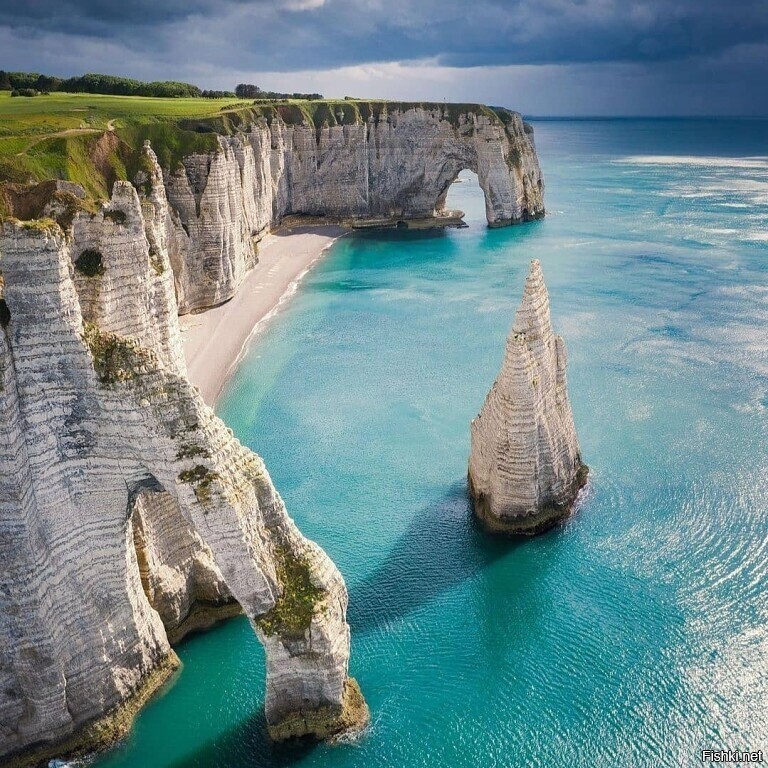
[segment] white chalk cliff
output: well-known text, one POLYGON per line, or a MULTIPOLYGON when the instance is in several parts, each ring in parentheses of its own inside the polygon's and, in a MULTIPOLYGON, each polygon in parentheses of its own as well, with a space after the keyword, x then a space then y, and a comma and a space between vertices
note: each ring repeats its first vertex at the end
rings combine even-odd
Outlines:
POLYGON ((471 449, 468 474, 470 492, 477 518, 492 532, 530 535, 547 530, 567 516, 587 478, 587 468, 582 462, 567 390, 566 371, 567 357, 563 339, 553 333, 548 294, 539 261, 533 260, 526 282, 522 301, 507 339, 503 364, 479 414, 471 423, 471 449))
MULTIPOLYGON (((381 224, 440 216, 451 184, 463 168, 476 172, 485 196, 487 221, 492 226, 503 226, 539 217, 544 214, 543 183, 533 140, 533 132, 518 113, 473 105, 416 105, 411 107, 383 104, 380 112, 345 120, 342 114, 335 123, 285 122, 278 114, 269 120, 257 115, 246 118, 233 135, 219 137, 217 151, 186 156, 175 168, 163 168, 169 205, 169 251, 174 272, 179 310, 183 313, 217 305, 232 296, 257 258, 257 240, 288 215, 304 215, 339 221, 374 221, 381 224)), ((194 128, 208 128, 204 122, 194 128)))
MULTIPOLYGON (((0 227, 0 555, 0 763, 17 755, 39 759, 106 744, 123 734, 136 710, 179 664, 169 643, 220 618, 244 611, 267 651, 266 720, 274 739, 310 733, 322 737, 363 726, 369 714, 356 682, 347 676, 350 648, 346 588, 338 570, 319 547, 304 538, 290 519, 260 457, 240 444, 188 381, 176 315, 208 308, 232 297, 257 258, 257 240, 289 215, 307 215, 335 221, 390 224, 440 216, 449 186, 463 168, 476 171, 485 194, 488 223, 498 227, 543 215, 543 185, 530 129, 516 113, 475 106, 380 104, 378 109, 312 121, 248 111, 234 129, 213 137, 214 150, 187 154, 161 168, 152 149, 145 145, 132 181, 117 181, 102 211, 93 215, 77 186, 54 180, 17 194, 25 200, 0 227)), ((190 130, 210 131, 210 125, 189 125, 190 130)))
POLYGON ((57 743, 64 752, 118 736, 135 709, 177 664, 168 639, 240 606, 265 645, 267 659, 266 718, 275 738, 308 733, 323 736, 364 723, 368 714, 356 684, 347 675, 351 636, 346 621, 347 593, 341 575, 323 551, 300 534, 272 483, 261 458, 239 443, 186 379, 164 222, 169 213, 161 183, 142 200, 129 182, 116 182, 110 204, 99 214, 78 213, 67 233, 52 221, 5 222, 0 235, 0 263, 4 284, 0 334, 0 600, 0 761, 22 751, 57 743))

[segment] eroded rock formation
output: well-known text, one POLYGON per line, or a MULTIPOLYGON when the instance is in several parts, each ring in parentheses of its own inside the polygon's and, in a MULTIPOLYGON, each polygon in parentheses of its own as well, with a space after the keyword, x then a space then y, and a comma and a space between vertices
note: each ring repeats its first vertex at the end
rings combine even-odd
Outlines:
POLYGON ((477 518, 492 532, 530 535, 547 530, 568 515, 587 477, 587 467, 582 462, 567 391, 566 372, 567 357, 563 339, 553 333, 548 295, 539 261, 533 260, 527 278, 522 301, 507 339, 503 364, 479 414, 471 423, 471 451, 468 474, 470 492, 477 518))
MULTIPOLYGON (((358 688, 347 673, 351 637, 346 621, 347 593, 341 576, 323 550, 303 537, 288 515, 260 457, 241 445, 188 382, 181 348, 166 226, 169 213, 162 184, 145 186, 142 200, 129 182, 117 182, 110 203, 98 215, 77 214, 67 233, 52 221, 6 222, 0 234, 0 267, 5 285, 0 317, 0 605, 0 761, 14 753, 55 744, 57 753, 121 735, 133 711, 177 666, 168 638, 240 607, 249 618, 267 653, 266 718, 275 738, 308 733, 323 736, 364 723, 368 714, 358 688)), ((157 182, 161 175, 148 148, 145 164, 157 182)))
POLYGON ((347 674, 350 641, 344 580, 323 551, 302 536, 287 514, 261 459, 242 445, 204 403, 187 379, 176 314, 211 307, 232 297, 257 257, 257 240, 290 214, 381 225, 440 216, 451 183, 463 168, 475 171, 485 194, 488 223, 498 227, 543 215, 543 186, 530 129, 516 113, 474 105, 380 105, 363 116, 359 108, 326 120, 284 119, 278 109, 270 120, 249 110, 247 121, 215 138, 215 150, 187 154, 161 168, 147 145, 129 182, 117 182, 103 211, 93 214, 81 188, 64 182, 5 186, 4 215, 33 221, 6 220, 0 231, 0 469, 0 760, 32 750, 39 757, 102 744, 123 734, 134 712, 179 664, 168 643, 223 616, 244 611, 267 650, 266 718, 275 739, 310 733, 322 737, 365 724, 368 709, 356 684, 347 674))
POLYGON ((434 217, 442 212, 449 186, 463 168, 476 172, 485 195, 488 224, 502 226, 539 217, 544 214, 543 183, 533 141, 533 131, 517 113, 472 105, 442 105, 403 107, 393 104, 380 113, 332 125, 253 117, 237 134, 218 138, 218 150, 209 154, 190 154, 177 167, 164 169, 165 184, 170 205, 169 244, 180 312, 184 313, 212 306, 231 297, 256 258, 256 241, 287 215, 317 216, 332 220, 368 220, 381 224, 434 217))

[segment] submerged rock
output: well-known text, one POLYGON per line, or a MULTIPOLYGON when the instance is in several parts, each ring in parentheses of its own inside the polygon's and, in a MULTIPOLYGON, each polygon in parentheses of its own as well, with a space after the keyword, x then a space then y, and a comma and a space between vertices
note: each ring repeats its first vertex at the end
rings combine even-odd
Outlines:
POLYGON ((492 532, 531 535, 547 530, 568 516, 580 490, 586 482, 588 469, 582 461, 567 391, 565 346, 562 338, 553 334, 548 294, 539 262, 534 259, 527 278, 522 301, 507 339, 503 364, 479 414, 471 423, 471 450, 468 474, 469 488, 477 518, 492 532))

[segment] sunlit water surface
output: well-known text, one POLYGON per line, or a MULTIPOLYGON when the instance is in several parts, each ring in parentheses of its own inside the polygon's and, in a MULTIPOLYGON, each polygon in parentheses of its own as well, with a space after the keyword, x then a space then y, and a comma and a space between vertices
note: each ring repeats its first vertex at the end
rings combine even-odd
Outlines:
POLYGON ((244 618, 190 639, 178 648, 185 668, 174 686, 144 710, 127 742, 98 763, 101 767, 285 766, 616 766, 697 765, 699 748, 768 748, 768 463, 765 458, 768 409, 768 123, 758 121, 536 122, 549 216, 541 222, 496 231, 485 228, 482 194, 474 182, 454 185, 448 204, 466 210, 470 228, 437 233, 372 233, 346 238, 308 275, 288 308, 257 338, 217 408, 241 439, 263 455, 290 512, 304 533, 322 545, 342 570, 349 588, 353 651, 350 671, 359 681, 372 711, 371 729, 355 744, 271 749, 262 722, 264 655, 244 618), (563 528, 534 540, 515 543, 487 538, 470 521, 465 479, 470 424, 499 368, 506 336, 531 258, 542 260, 556 327, 568 343, 570 393, 584 457, 593 470, 584 506, 563 528))

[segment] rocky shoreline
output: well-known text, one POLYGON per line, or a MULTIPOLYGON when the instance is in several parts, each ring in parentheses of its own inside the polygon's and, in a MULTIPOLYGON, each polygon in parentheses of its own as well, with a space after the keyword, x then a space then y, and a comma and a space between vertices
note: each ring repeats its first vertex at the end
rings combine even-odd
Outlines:
POLYGON ((78 758, 115 746, 129 733, 135 718, 148 701, 163 688, 170 684, 175 675, 181 671, 181 662, 174 651, 170 650, 140 682, 134 691, 121 703, 106 714, 84 724, 62 742, 31 747, 22 754, 12 758, 5 764, 6 768, 47 768, 51 760, 59 760, 63 757, 70 758, 78 758))

